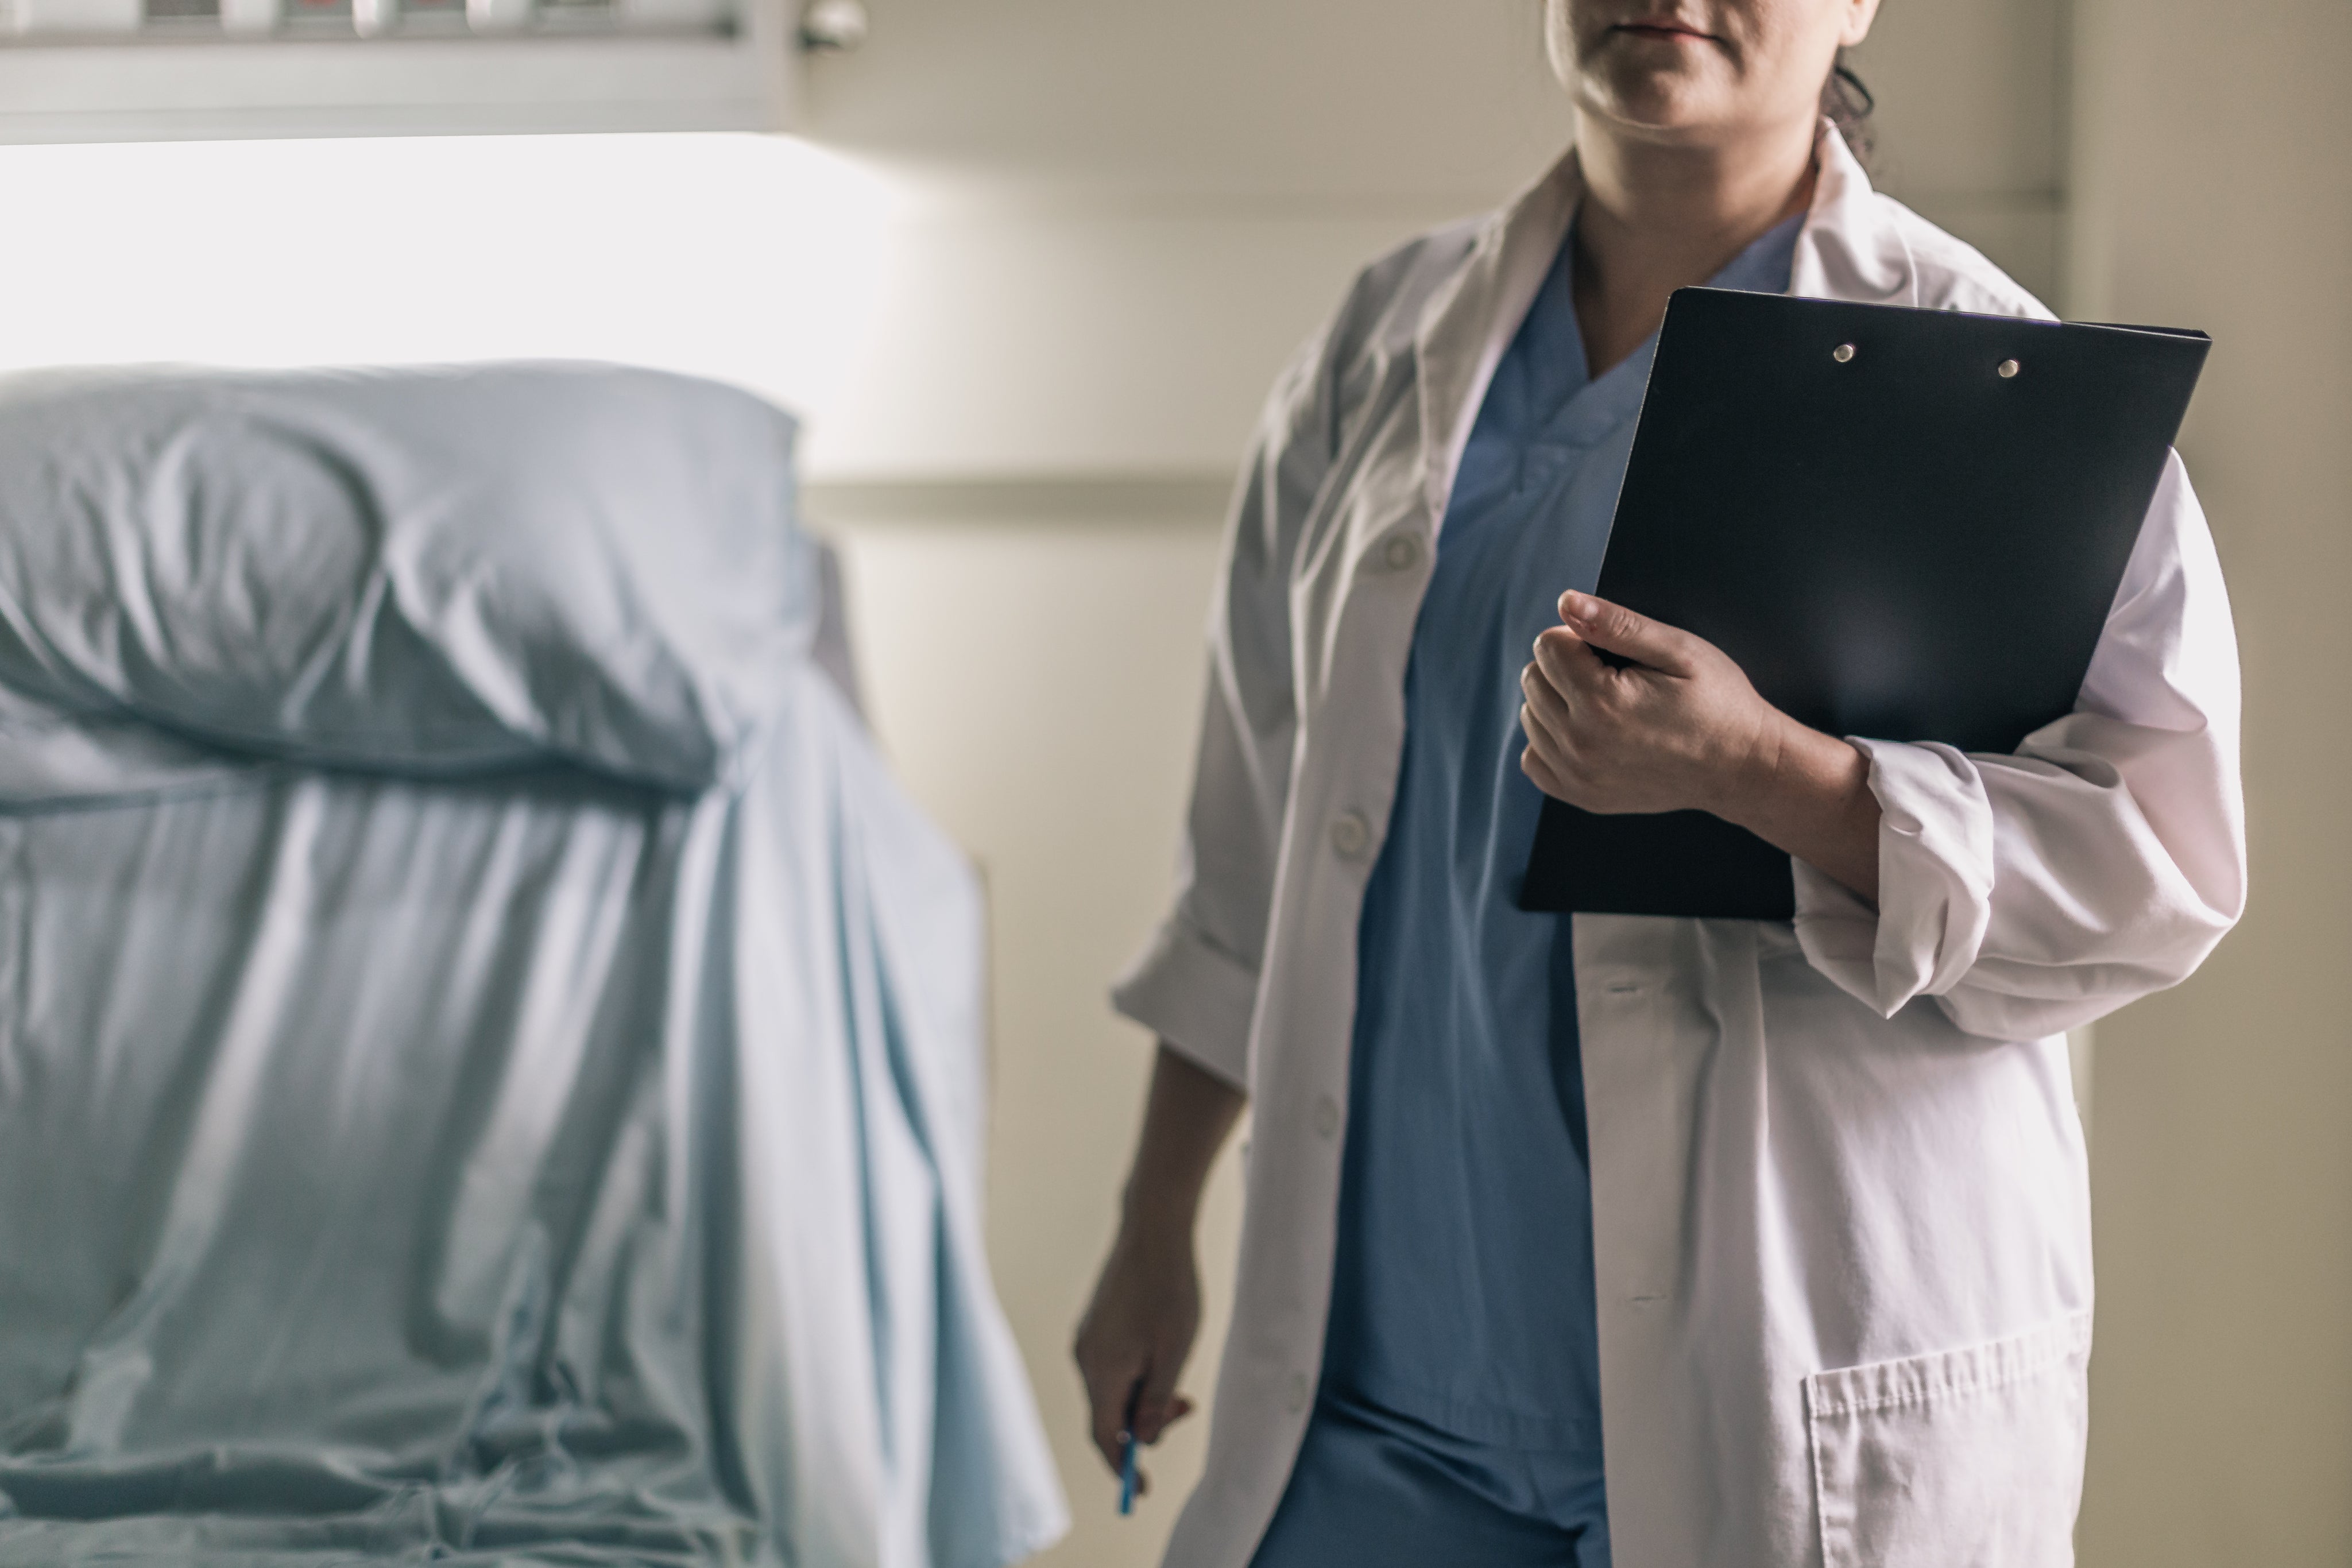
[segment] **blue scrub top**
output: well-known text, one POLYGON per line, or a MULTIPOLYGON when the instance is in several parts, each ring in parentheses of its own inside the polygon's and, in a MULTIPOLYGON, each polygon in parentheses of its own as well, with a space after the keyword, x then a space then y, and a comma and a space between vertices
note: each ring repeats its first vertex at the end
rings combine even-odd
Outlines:
MULTIPOLYGON (((1594 588, 1653 357, 1654 338, 1596 380, 1591 377, 1571 296, 1572 234, 1495 375, 1466 446, 1414 634, 1406 682, 1406 737, 1391 827, 1363 904, 1350 1104, 1325 1380, 1329 1390, 1474 1443, 1600 1456, 1597 1338, 1582 1083, 1566 916, 1521 912, 1515 902, 1542 797, 1520 769, 1519 675, 1564 590, 1594 588)), ((1719 287, 1785 293, 1801 220, 1794 217, 1759 240, 1711 281, 1719 287)))

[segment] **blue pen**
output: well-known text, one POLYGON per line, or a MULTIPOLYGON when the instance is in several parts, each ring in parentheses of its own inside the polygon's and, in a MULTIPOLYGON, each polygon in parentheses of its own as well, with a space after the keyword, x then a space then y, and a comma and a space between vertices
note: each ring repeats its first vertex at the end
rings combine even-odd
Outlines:
POLYGON ((1139 1411, 1142 1385, 1139 1379, 1132 1387, 1125 1410, 1121 1435, 1121 1467, 1119 1512, 1122 1516, 1131 1515, 1137 1489, 1137 1451, 1139 1446, 1134 1435, 1134 1427, 1139 1411))

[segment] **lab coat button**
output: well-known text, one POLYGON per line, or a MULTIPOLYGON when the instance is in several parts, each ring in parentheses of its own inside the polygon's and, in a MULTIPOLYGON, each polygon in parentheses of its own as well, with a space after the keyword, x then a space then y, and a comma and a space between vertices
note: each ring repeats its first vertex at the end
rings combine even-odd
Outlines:
POLYGON ((1286 1392, 1287 1408, 1295 1415, 1306 1410, 1310 1392, 1309 1379, 1302 1373, 1294 1373, 1288 1380, 1286 1392))
POLYGON ((1382 549, 1382 561, 1391 571, 1399 572, 1410 570, 1421 562, 1423 549, 1419 538, 1412 534, 1400 534, 1390 537, 1382 549))
POLYGON ((1342 814, 1333 822, 1330 831, 1332 844, 1339 855, 1349 860, 1360 857, 1369 847, 1371 835, 1369 824, 1360 813, 1350 811, 1342 814))
POLYGON ((1313 1110, 1313 1124, 1318 1134, 1327 1139, 1332 1137, 1338 1130, 1340 1119, 1339 1107, 1332 1096, 1319 1096, 1313 1110))

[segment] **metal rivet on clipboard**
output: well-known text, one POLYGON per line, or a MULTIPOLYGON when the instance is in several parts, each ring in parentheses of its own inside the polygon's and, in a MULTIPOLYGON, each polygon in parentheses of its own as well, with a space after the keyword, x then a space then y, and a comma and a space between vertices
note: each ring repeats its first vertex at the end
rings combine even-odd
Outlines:
POLYGON ((1852 342, 1839 344, 1832 351, 1832 360, 1841 364, 1851 362, 1856 355, 1856 346, 1852 342))
POLYGON ((2018 375, 2021 367, 2017 360, 2012 358, 2002 361, 1997 368, 1997 374, 2003 379, 2013 379, 2018 375))

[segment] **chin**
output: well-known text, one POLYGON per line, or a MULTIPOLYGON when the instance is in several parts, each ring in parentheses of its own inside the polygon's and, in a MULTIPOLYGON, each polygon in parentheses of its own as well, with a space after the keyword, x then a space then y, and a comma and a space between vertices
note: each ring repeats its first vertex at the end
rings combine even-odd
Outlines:
POLYGON ((1581 106, 1589 112, 1633 131, 1663 140, 1703 138, 1722 127, 1727 118, 1720 94, 1709 84, 1679 75, 1645 74, 1633 80, 1584 80, 1578 95, 1581 106))

